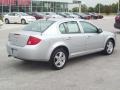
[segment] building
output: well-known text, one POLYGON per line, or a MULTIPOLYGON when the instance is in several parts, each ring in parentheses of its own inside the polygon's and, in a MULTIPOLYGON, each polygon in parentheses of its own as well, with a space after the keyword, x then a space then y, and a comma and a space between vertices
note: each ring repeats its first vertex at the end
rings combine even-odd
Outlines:
POLYGON ((69 8, 69 4, 73 4, 73 0, 0 0, 0 13, 5 12, 33 12, 37 11, 38 12, 68 12, 69 8))
POLYGON ((73 3, 73 1, 71 0, 32 0, 32 11, 46 12, 64 12, 68 11, 68 5, 69 3, 73 3))

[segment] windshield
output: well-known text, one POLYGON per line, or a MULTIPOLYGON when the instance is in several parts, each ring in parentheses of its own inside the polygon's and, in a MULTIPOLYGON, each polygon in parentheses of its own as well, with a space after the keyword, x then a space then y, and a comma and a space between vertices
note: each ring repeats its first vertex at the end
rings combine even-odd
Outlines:
POLYGON ((52 25, 55 21, 45 20, 40 20, 35 22, 34 22, 27 25, 23 30, 28 31, 41 32, 42 33, 43 32, 52 25))

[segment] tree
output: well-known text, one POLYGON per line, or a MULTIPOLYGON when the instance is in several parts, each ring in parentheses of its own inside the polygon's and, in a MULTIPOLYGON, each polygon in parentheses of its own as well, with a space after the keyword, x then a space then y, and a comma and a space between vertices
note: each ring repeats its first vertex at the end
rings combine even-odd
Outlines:
POLYGON ((87 12, 88 11, 88 7, 84 4, 82 5, 81 6, 81 11, 83 12, 87 12))
POLYGON ((117 3, 115 4, 114 2, 112 5, 112 13, 117 13, 117 9, 118 9, 117 3))
MULTIPOLYGON (((103 13, 109 14, 112 13, 117 13, 118 9, 118 3, 114 3, 111 5, 109 5, 97 4, 95 7, 87 7, 85 4, 81 5, 81 11, 84 12, 94 12, 99 13, 99 5, 100 5, 100 12, 103 13)), ((74 12, 79 12, 79 7, 75 7, 71 10, 74 12)))
POLYGON ((74 7, 72 10, 72 12, 79 12, 79 8, 78 7, 74 7))
POLYGON ((94 12, 94 8, 93 7, 89 7, 88 10, 88 12, 94 12))
POLYGON ((97 4, 94 9, 96 13, 99 13, 99 5, 100 5, 100 12, 103 13, 104 13, 104 6, 105 5, 101 4, 97 4))
POLYGON ((104 11, 108 16, 112 11, 112 7, 108 5, 105 5, 104 7, 104 11))
MULTIPOLYGON (((83 12, 87 12, 88 11, 88 7, 84 4, 82 5, 81 6, 81 11, 83 12)), ((74 7, 72 10, 72 12, 79 12, 79 7, 74 7)))

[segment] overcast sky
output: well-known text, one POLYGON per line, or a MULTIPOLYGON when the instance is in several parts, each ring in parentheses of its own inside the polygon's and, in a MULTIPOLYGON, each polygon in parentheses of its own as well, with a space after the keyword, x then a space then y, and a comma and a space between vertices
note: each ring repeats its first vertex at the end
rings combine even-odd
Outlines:
POLYGON ((106 4, 110 4, 118 2, 118 0, 81 0, 83 4, 86 4, 88 6, 93 6, 93 7, 98 3, 106 4))

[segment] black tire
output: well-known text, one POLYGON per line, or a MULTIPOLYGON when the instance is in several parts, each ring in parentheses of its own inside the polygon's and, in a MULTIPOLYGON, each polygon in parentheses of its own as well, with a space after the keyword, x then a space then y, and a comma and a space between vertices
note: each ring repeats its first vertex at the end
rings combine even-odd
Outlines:
POLYGON ((5 23, 8 24, 10 23, 8 19, 5 19, 5 23))
MULTIPOLYGON (((60 48, 59 48, 55 50, 54 50, 49 61, 50 65, 51 65, 52 69, 58 70, 63 69, 65 65, 67 60, 68 60, 68 54, 64 49, 60 48), (61 67, 60 65, 59 67, 61 60, 57 60, 55 57, 60 53, 62 53, 65 60, 65 62, 63 59, 62 63, 61 67), (56 62, 58 62, 57 66, 56 63, 56 62), (63 64, 63 63, 64 63, 65 64, 63 64)), ((59 56, 58 55, 58 57, 59 57, 59 56)))
POLYGON ((24 19, 22 19, 21 22, 21 24, 26 24, 26 20, 24 19))
POLYGON ((115 23, 114 26, 115 28, 120 29, 120 24, 115 23))
POLYGON ((112 54, 114 50, 114 45, 115 47, 113 40, 109 39, 106 44, 105 48, 103 52, 103 54, 107 55, 111 55, 112 54), (109 49, 108 45, 111 44, 111 50, 109 50, 110 48, 109 49))

